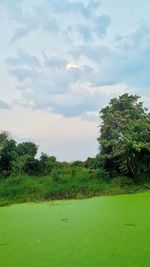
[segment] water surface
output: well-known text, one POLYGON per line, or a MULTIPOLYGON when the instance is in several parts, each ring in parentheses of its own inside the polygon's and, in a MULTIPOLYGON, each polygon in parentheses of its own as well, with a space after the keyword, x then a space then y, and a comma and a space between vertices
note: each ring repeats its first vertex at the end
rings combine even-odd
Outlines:
POLYGON ((103 266, 118 267, 146 267, 150 266, 150 193, 144 193, 143 194, 102 197, 93 198, 85 200, 57 201, 35 204, 21 204, 0 208, 0 267, 98 267, 103 266))

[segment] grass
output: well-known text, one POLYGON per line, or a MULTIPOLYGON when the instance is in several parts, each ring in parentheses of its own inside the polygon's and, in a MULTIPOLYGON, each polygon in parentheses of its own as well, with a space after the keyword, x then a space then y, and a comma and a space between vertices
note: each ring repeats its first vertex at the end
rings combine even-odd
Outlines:
POLYGON ((0 209, 0 266, 3 267, 60 267, 97 267, 101 266, 122 267, 148 267, 150 260, 150 208, 149 210, 150 196, 149 192, 140 194, 103 197, 99 197, 83 200, 63 200, 34 204, 27 204, 13 205, 9 207, 4 207, 0 209))
POLYGON ((118 177, 110 181, 107 176, 108 175, 96 172, 90 172, 87 169, 78 167, 70 170, 66 169, 62 172, 55 172, 48 176, 14 176, 3 179, 0 180, 0 206, 10 205, 14 203, 29 202, 40 201, 45 200, 56 199, 60 199, 85 198, 98 195, 111 195, 127 193, 132 193, 140 190, 149 189, 149 184, 147 184, 147 187, 139 185, 139 186, 133 184, 129 178, 125 177, 118 177))

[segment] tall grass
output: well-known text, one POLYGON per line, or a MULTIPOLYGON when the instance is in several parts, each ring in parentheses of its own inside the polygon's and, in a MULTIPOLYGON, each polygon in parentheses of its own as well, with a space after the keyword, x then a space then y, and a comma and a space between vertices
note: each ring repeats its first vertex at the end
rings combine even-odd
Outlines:
POLYGON ((111 181, 106 173, 98 171, 89 171, 88 169, 81 167, 77 167, 73 168, 68 168, 61 170, 54 170, 50 175, 44 176, 12 176, 4 179, 0 178, 0 206, 6 205, 14 203, 33 201, 38 201, 52 199, 79 198, 90 197, 90 196, 101 195, 120 194, 138 190, 138 187, 132 184, 130 179, 123 177, 118 177, 111 181))

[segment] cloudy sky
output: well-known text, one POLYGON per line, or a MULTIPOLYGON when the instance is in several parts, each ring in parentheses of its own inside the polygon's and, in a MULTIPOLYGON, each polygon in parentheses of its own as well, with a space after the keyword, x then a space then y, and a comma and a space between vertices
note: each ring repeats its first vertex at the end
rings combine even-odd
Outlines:
POLYGON ((67 160, 84 159, 89 156, 97 155, 98 149, 97 139, 99 128, 99 110, 106 105, 111 98, 127 92, 140 95, 146 106, 150 108, 150 5, 150 0, 128 0, 124 1, 116 0, 0 0, 0 30, 1 34, 0 45, 0 130, 8 130, 18 142, 28 140, 33 141, 40 145, 40 151, 55 155, 60 160, 67 160))

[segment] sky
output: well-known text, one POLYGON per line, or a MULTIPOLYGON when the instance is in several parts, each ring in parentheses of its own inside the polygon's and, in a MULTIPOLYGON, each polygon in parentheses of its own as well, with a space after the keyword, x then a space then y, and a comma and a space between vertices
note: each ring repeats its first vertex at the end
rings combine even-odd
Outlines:
POLYGON ((150 108, 150 0, 128 0, 124 1, 116 0, 11 0, 0 0, 0 30, 1 34, 0 43, 0 130, 6 130, 10 132, 12 137, 19 142, 32 141, 39 145, 39 154, 43 151, 50 155, 55 155, 58 160, 64 161, 83 160, 89 156, 94 157, 99 151, 97 139, 100 125, 99 111, 108 104, 111 98, 127 93, 140 95, 146 107, 150 108))

